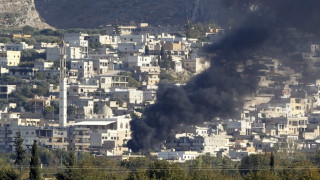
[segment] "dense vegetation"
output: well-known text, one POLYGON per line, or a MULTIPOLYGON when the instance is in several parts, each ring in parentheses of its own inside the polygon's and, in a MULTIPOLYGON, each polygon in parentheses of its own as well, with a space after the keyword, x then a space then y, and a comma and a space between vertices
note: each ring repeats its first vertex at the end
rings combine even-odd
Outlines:
POLYGON ((29 152, 24 156, 23 165, 14 166, 14 159, 21 160, 21 156, 17 156, 18 152, 10 154, 0 154, 0 179, 7 179, 28 178, 29 173, 39 174, 43 177, 55 177, 59 179, 152 179, 243 179, 247 180, 254 179, 288 179, 292 180, 299 179, 320 179, 320 174, 319 170, 320 164, 320 151, 314 154, 305 154, 298 151, 292 152, 288 152, 280 151, 272 153, 255 154, 245 157, 239 162, 235 162, 226 157, 220 158, 204 155, 198 157, 198 158, 181 163, 171 162, 163 160, 158 160, 153 156, 137 157, 122 161, 116 160, 111 160, 102 156, 95 156, 88 153, 78 154, 74 152, 68 152, 61 150, 56 150, 52 151, 42 148, 38 149, 34 144, 33 152, 29 152), (41 167, 36 163, 40 160, 42 168, 36 170, 36 173, 32 167, 41 167), (33 164, 29 170, 29 165, 33 164))
MULTIPOLYGON (((0 106, 1 108, 3 104, 11 103, 15 103, 17 104, 17 108, 19 108, 23 107, 25 111, 32 112, 36 111, 35 110, 33 104, 29 100, 35 97, 36 96, 48 96, 49 94, 49 84, 53 84, 55 86, 59 85, 58 84, 58 78, 52 75, 50 76, 45 76, 44 72, 40 72, 36 74, 35 75, 32 80, 18 78, 13 76, 7 75, 0 76, 0 81, 3 83, 11 85, 16 85, 16 91, 13 92, 8 99, 6 99, 0 100, 0 106)), ((44 115, 54 112, 56 115, 58 112, 58 102, 53 101, 52 103, 51 101, 51 106, 49 106, 45 109, 44 110, 44 115)))

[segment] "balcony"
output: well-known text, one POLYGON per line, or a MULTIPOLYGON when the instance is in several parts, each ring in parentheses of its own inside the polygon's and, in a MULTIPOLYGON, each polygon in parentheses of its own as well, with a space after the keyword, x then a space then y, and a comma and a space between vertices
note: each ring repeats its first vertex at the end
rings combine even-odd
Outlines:
POLYGON ((74 135, 75 138, 82 139, 89 139, 90 137, 90 135, 88 134, 86 135, 74 135))
POLYGON ((90 146, 90 142, 82 142, 84 143, 79 142, 78 143, 74 143, 76 147, 77 146, 90 146))

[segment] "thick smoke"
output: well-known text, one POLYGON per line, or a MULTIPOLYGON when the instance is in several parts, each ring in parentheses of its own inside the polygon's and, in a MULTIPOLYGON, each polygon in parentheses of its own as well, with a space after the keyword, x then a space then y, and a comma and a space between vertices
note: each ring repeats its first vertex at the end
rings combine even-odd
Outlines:
POLYGON ((214 56, 211 62, 211 67, 207 70, 191 79, 185 86, 178 86, 167 84, 160 84, 157 96, 157 102, 146 109, 141 119, 135 119, 131 122, 132 138, 128 143, 129 148, 135 151, 151 149, 155 145, 164 142, 178 125, 194 125, 202 123, 206 121, 210 121, 216 117, 232 117, 235 113, 237 107, 235 99, 241 102, 241 98, 255 91, 257 83, 256 75, 259 68, 256 66, 247 67, 245 72, 239 74, 236 70, 237 65, 243 63, 254 55, 267 55, 288 49, 288 43, 290 39, 287 34, 287 28, 295 28, 302 32, 317 33, 320 25, 317 21, 320 14, 319 8, 320 2, 313 0, 222 0, 226 7, 234 10, 235 14, 234 19, 239 19, 239 23, 235 24, 231 31, 221 41, 203 49, 208 53, 214 56))

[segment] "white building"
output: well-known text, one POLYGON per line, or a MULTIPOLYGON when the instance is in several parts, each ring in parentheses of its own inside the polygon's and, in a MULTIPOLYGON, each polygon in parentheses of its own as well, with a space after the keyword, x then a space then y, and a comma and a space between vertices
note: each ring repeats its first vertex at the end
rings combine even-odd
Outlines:
POLYGON ((135 55, 141 54, 145 52, 145 46, 144 44, 140 44, 135 42, 130 42, 132 43, 119 43, 117 49, 120 54, 131 55, 137 54, 135 55))
POLYGON ((143 91, 135 89, 124 88, 122 89, 118 88, 115 88, 111 89, 111 97, 114 99, 120 99, 127 102, 127 103, 134 104, 140 104, 144 101, 143 97, 143 91))
POLYGON ((18 66, 20 62, 21 56, 21 51, 0 51, 0 66, 18 66))
MULTIPOLYGON (((87 47, 72 47, 69 45, 67 45, 66 51, 67 59, 68 61, 72 59, 84 59, 88 57, 87 47)), ((46 50, 46 59, 49 60, 58 61, 59 59, 59 47, 47 47, 46 50)))
POLYGON ((121 43, 127 43, 131 42, 142 43, 146 41, 146 37, 143 35, 121 35, 120 38, 121 43))
POLYGON ((214 155, 218 154, 216 153, 222 150, 225 151, 229 151, 229 145, 230 147, 229 140, 229 139, 233 138, 231 136, 220 134, 222 135, 212 135, 205 137, 204 138, 204 147, 202 152, 205 153, 209 153, 213 155, 214 155))
POLYGON ((130 69, 143 66, 154 66, 157 62, 158 61, 156 56, 149 55, 147 56, 139 55, 141 56, 129 56, 128 59, 128 66, 130 69))
POLYGON ((197 157, 201 154, 196 151, 172 151, 168 152, 164 151, 165 152, 159 152, 157 153, 158 159, 163 160, 170 160, 180 162, 184 162, 188 160, 193 160, 197 158, 197 157))
POLYGON ((94 64, 92 60, 72 60, 71 63, 71 71, 73 70, 77 70, 78 79, 87 78, 91 78, 93 75, 94 71, 93 64, 94 64))
MULTIPOLYGON (((83 59, 88 57, 88 41, 83 39, 87 36, 86 34, 76 33, 72 33, 70 34, 65 34, 64 36, 64 40, 67 45, 66 50, 67 60, 76 59, 83 59)), ((47 60, 51 60, 58 61, 59 59, 59 47, 55 46, 57 47, 47 47, 46 50, 46 58, 47 60)))

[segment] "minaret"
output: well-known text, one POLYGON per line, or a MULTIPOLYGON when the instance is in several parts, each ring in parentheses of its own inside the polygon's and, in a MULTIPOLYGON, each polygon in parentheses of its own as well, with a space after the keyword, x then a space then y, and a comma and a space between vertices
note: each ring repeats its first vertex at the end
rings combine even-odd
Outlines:
POLYGON ((63 128, 67 126, 67 82, 66 63, 66 45, 64 41, 61 42, 59 46, 60 52, 60 76, 59 89, 60 87, 59 94, 59 127, 63 128))

